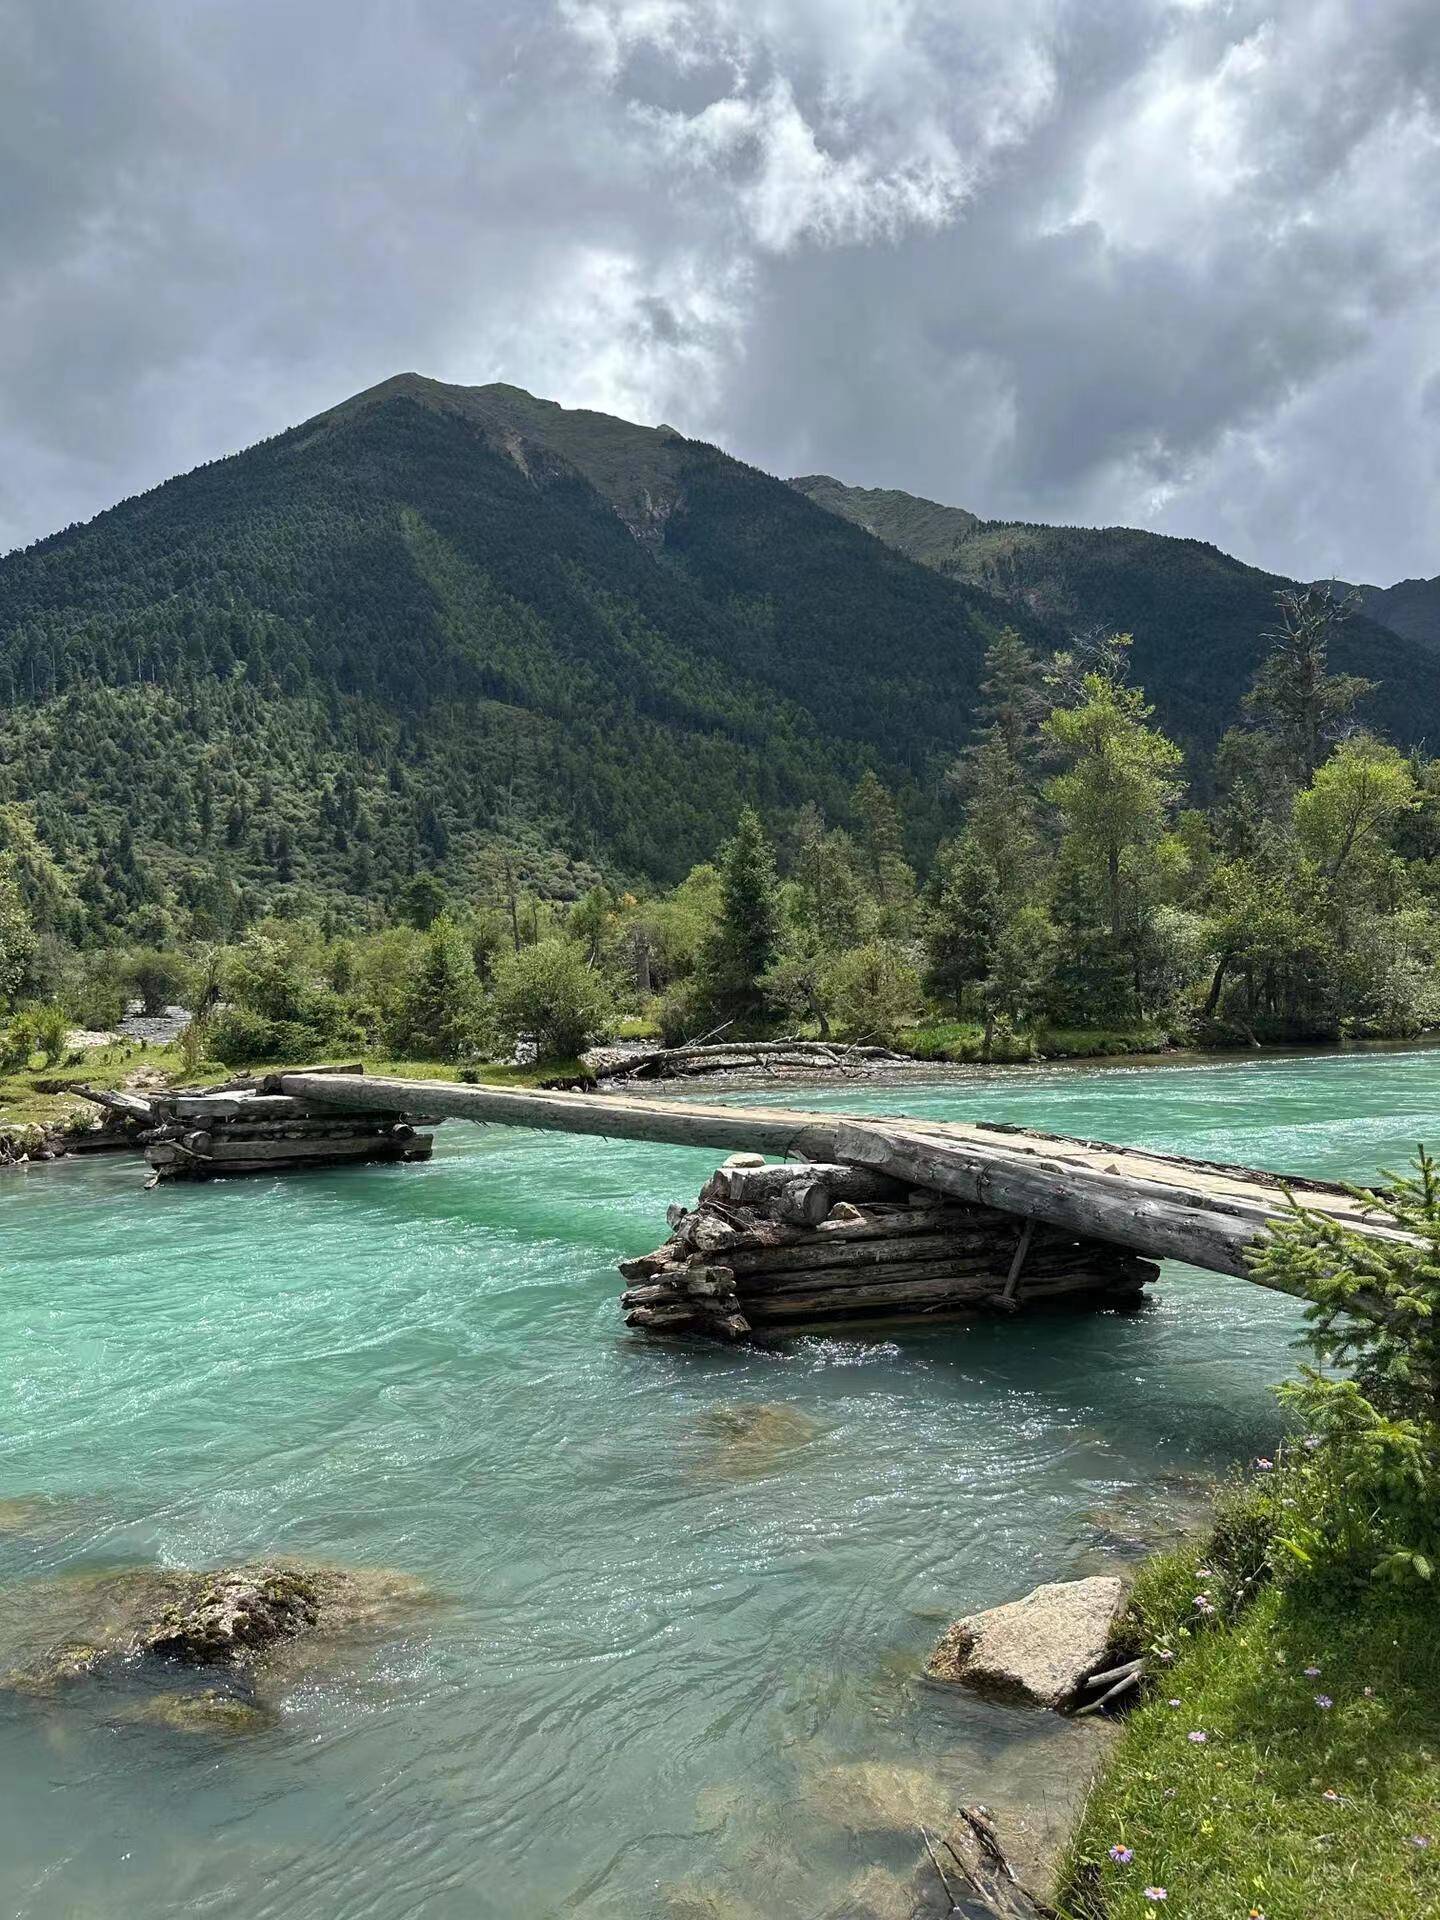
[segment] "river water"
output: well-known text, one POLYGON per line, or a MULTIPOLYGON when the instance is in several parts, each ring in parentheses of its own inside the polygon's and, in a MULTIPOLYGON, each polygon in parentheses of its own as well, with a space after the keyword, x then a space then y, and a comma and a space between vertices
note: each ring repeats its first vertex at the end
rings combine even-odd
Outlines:
MULTIPOLYGON (((130 1158, 37 1168, 0 1186, 0 1630, 33 1638, 74 1599, 76 1577, 124 1565, 208 1565, 277 1553, 417 1575, 434 1598, 271 1683, 272 1724, 246 1738, 181 1731, 136 1718, 134 1702, 91 1680, 49 1697, 0 1693, 0 1912, 7 1916, 215 1916, 222 1920, 409 1920, 818 1915, 914 1861, 917 1824, 959 1798, 1043 1800, 1072 1765, 1074 1728, 924 1688, 915 1674, 942 1620, 1104 1561, 1134 1501, 1265 1449, 1277 1430, 1270 1386, 1291 1364, 1296 1307, 1242 1282, 1170 1268, 1146 1309, 794 1339, 767 1353, 648 1343, 619 1324, 614 1261, 660 1240, 666 1202, 692 1199, 715 1154, 454 1125, 442 1128, 431 1164, 144 1192, 130 1158)), ((1420 1051, 1163 1067, 1030 1069, 806 1094, 805 1102, 929 1116, 981 1116, 1288 1170, 1368 1176, 1439 1132, 1440 1052, 1420 1051)))

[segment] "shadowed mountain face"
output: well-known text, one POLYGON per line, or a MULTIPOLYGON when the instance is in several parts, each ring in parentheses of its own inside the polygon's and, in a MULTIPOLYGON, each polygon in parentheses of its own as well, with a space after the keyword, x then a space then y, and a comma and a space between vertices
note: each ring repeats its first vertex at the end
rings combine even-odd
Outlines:
MULTIPOLYGON (((1093 529, 982 521, 967 512, 899 493, 847 487, 826 476, 809 476, 790 483, 808 497, 955 582, 980 587, 1014 608, 1072 634, 1097 626, 1134 633, 1133 675, 1150 693, 1166 728, 1190 746, 1212 747, 1228 723, 1266 647, 1262 636, 1274 625, 1274 594, 1292 582, 1245 565, 1208 544, 1123 528, 1093 529)), ((1379 682, 1364 711, 1370 723, 1406 743, 1440 740, 1440 691, 1424 647, 1440 643, 1440 582, 1418 582, 1388 590, 1360 589, 1384 602, 1384 619, 1367 599, 1333 647, 1333 666, 1379 682), (1392 608, 1410 586, 1420 588, 1415 619, 1402 628, 1392 608), (1436 626, 1427 630, 1418 605, 1433 591, 1436 626)))
MULTIPOLYGON (((1136 632, 1136 668, 1167 726, 1201 750, 1227 725, 1260 652, 1275 581, 1204 547, 1137 534, 992 527, 922 501, 808 481, 803 492, 674 432, 558 407, 510 387, 456 388, 404 374, 256 448, 185 476, 0 562, 0 803, 22 801, 60 867, 77 927, 117 921, 139 904, 171 898, 231 925, 238 904, 311 909, 389 894, 420 867, 475 889, 504 854, 540 886, 572 892, 598 871, 670 881, 713 850, 747 799, 778 817, 811 798, 843 821, 851 787, 867 764, 901 792, 919 851, 943 828, 940 771, 967 738, 986 644, 1008 622, 1041 647, 1098 618, 1136 632)), ((1384 681, 1375 716, 1403 739, 1440 733, 1431 663, 1414 644, 1358 621, 1339 662, 1384 681)))
POLYGON ((1338 589, 1356 594, 1358 609, 1364 616, 1433 651, 1440 651, 1440 576, 1430 579, 1406 579, 1388 588, 1365 585, 1348 587, 1336 582, 1338 589))

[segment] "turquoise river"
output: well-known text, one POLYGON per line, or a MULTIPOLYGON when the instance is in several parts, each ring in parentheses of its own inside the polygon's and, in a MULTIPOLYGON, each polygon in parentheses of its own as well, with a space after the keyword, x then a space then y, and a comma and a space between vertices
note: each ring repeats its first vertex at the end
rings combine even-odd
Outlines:
MULTIPOLYGON (((406 1575, 426 1592, 272 1678, 269 1724, 243 1737, 158 1724, 120 1681, 84 1680, 49 1696, 0 1689, 0 1914, 39 1920, 357 1920, 825 1916, 914 1866, 918 1826, 963 1797, 1040 1806, 1074 1764, 1076 1728, 925 1687, 916 1675, 942 1620, 1109 1559, 1130 1513, 1274 1441, 1272 1385, 1291 1366, 1296 1306, 1240 1281, 1170 1268, 1147 1308, 796 1338, 767 1351, 649 1343, 620 1325, 614 1262, 661 1239, 665 1203, 692 1197, 717 1155, 452 1124, 429 1165, 142 1191, 137 1161, 110 1157, 0 1176, 0 1657, 66 1623, 97 1570, 291 1555, 406 1575)), ((807 1103, 940 1116, 979 1115, 1293 1171, 1367 1177, 1440 1133, 1440 1051, 1133 1067, 1030 1069, 807 1093, 807 1103)))

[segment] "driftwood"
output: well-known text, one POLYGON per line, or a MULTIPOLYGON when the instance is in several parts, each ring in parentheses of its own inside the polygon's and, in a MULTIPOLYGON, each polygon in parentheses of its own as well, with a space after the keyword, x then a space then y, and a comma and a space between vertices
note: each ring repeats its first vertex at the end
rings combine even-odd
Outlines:
POLYGON ((868 1062, 905 1063, 909 1057, 877 1045, 844 1045, 795 1037, 791 1039, 714 1041, 645 1050, 598 1048, 586 1056, 588 1066, 599 1075, 612 1080, 662 1079, 728 1071, 758 1065, 791 1065, 824 1070, 844 1070, 868 1062))
POLYGON ((136 1094, 81 1085, 73 1089, 78 1096, 127 1118, 146 1124, 153 1122, 155 1111, 151 1101, 136 1094))
POLYGON ((921 1831, 942 1895, 940 1912, 960 1915, 962 1920, 1062 1920, 1057 1910, 1023 1885, 1007 1858, 987 1809, 981 1806, 964 1807, 943 1840, 936 1845, 922 1827, 921 1831))

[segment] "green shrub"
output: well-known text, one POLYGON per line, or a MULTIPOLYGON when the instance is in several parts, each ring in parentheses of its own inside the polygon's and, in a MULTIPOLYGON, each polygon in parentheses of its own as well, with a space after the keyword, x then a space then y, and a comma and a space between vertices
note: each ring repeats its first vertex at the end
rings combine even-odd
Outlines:
POLYGON ((1214 1492, 1210 1527, 1203 1537, 1147 1559, 1140 1567, 1116 1639, 1116 1649, 1131 1655, 1154 1653, 1163 1661, 1178 1654, 1187 1642, 1217 1626, 1233 1622, 1271 1577, 1275 1534, 1289 1496, 1268 1465, 1266 1470, 1224 1481, 1214 1492))
POLYGON ((22 1072, 38 1054, 47 1066, 60 1064, 66 1056, 69 1023, 63 1008, 56 1002, 34 1004, 18 1012, 0 1036, 0 1072, 22 1072))
POLYGON ((120 978, 131 994, 140 997, 143 1013, 150 1016, 159 1015, 168 1005, 185 1002, 191 983, 190 970, 179 953, 164 949, 139 948, 131 951, 120 966, 120 978))
POLYGON ((506 1044, 532 1038, 542 1061, 570 1059, 609 1029, 616 1016, 616 998, 604 973, 589 964, 583 949, 570 940, 546 940, 498 962, 489 1016, 496 1034, 506 1044))
POLYGON ((276 1051, 276 1023, 256 1011, 241 1005, 228 1005, 218 1010, 210 1022, 209 1048, 218 1057, 231 1065, 243 1065, 268 1061, 279 1057, 276 1051))
POLYGON ((826 983, 827 995, 838 1025, 850 1036, 892 1044, 906 1025, 918 1015, 922 1002, 919 974, 908 947, 899 941, 878 939, 841 955, 833 964, 826 983))
POLYGON ((1385 1175, 1387 1191, 1350 1190, 1367 1216, 1396 1230, 1401 1238, 1371 1239, 1307 1209, 1290 1195, 1290 1216, 1278 1222, 1251 1261, 1257 1277, 1308 1299, 1309 1340, 1321 1362, 1342 1368, 1351 1377, 1330 1377, 1310 1367, 1280 1392, 1310 1430, 1297 1458, 1296 1518, 1283 1537, 1285 1550, 1296 1569, 1331 1574, 1348 1569, 1390 1578, 1431 1580, 1440 1557, 1440 1175, 1422 1145, 1410 1176, 1385 1175))

